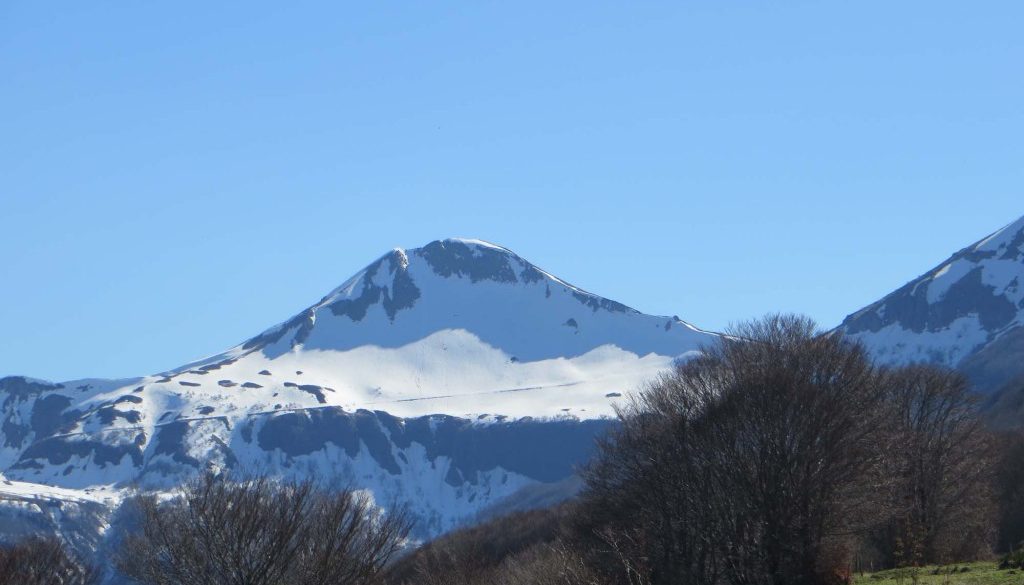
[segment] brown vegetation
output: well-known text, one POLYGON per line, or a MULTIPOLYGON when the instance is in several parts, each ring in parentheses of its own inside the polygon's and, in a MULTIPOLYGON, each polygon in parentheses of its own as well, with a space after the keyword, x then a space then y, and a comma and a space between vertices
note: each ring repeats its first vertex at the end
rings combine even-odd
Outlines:
POLYGON ((0 548, 0 585, 93 585, 99 582, 99 573, 96 568, 82 561, 68 551, 64 545, 56 539, 38 538, 31 538, 12 546, 0 548))
POLYGON ((235 482, 208 475, 187 484, 180 496, 164 503, 149 495, 136 499, 141 523, 140 531, 128 536, 115 562, 123 574, 145 585, 334 585, 367 585, 380 582, 383 567, 401 547, 410 527, 403 512, 379 516, 367 500, 350 491, 333 492, 319 489, 311 482, 278 482, 264 478, 235 482))
POLYGON ((553 508, 514 513, 474 527, 463 529, 437 539, 397 562, 390 572, 388 583, 396 585, 473 585, 482 584, 507 585, 543 584, 560 585, 611 585, 612 581, 601 577, 574 545, 572 520, 579 512, 574 504, 565 504, 553 508))
POLYGON ((998 434, 994 440, 999 447, 997 454, 997 462, 995 480, 995 490, 998 514, 997 526, 998 530, 997 551, 1007 553, 1016 550, 1024 550, 1024 430, 998 434))
POLYGON ((967 380, 958 372, 929 366, 908 366, 892 373, 886 381, 889 394, 889 407, 895 420, 894 447, 889 456, 895 485, 890 501, 893 508, 890 520, 874 533, 873 546, 884 555, 881 560, 883 566, 939 564, 980 558, 988 553, 993 542, 996 512, 992 490, 993 448, 991 437, 977 413, 975 398, 971 395, 967 380))
POLYGON ((817 334, 811 321, 793 317, 774 317, 735 329, 731 337, 651 385, 621 412, 622 428, 602 445, 600 455, 587 474, 589 489, 586 500, 603 529, 599 533, 611 549, 622 549, 615 542, 629 542, 637 551, 625 554, 644 558, 651 583, 819 583, 831 579, 838 568, 846 567, 852 536, 877 523, 885 511, 886 457, 890 426, 882 377, 859 348, 846 344, 838 336, 817 334))

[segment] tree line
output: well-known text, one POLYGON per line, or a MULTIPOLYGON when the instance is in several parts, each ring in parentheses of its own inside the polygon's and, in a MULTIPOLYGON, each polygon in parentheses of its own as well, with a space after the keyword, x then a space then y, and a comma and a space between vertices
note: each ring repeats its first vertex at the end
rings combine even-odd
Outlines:
MULTIPOLYGON (((799 316, 777 315, 735 326, 721 341, 649 383, 618 411, 619 426, 600 440, 595 458, 581 471, 586 486, 579 499, 553 508, 517 513, 441 537, 408 553, 409 516, 399 508, 386 515, 358 492, 325 490, 312 482, 285 482, 262 478, 234 482, 210 474, 188 483, 176 497, 136 496, 126 503, 130 527, 113 562, 121 576, 142 584, 526 585, 531 584, 600 585, 838 585, 850 582, 851 572, 979 559, 1014 549, 1024 538, 1024 439, 1020 434, 992 432, 983 423, 967 380, 954 371, 923 365, 889 368, 875 366, 863 349, 799 316)), ((53 542, 37 540, 0 551, 0 583, 94 583, 99 573, 53 542), (30 580, 40 560, 60 570, 59 580, 30 580)))

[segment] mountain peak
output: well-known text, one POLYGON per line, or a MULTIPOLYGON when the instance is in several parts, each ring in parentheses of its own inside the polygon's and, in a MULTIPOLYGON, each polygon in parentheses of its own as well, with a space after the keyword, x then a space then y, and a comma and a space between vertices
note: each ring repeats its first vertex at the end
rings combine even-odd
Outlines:
POLYGON ((453 238, 431 242, 421 248, 410 250, 410 253, 423 259, 435 273, 446 278, 452 276, 467 277, 473 282, 484 280, 508 283, 541 281, 544 276, 540 270, 508 249, 482 240, 472 240, 453 238))
POLYGON ((575 286, 537 267, 508 248, 484 240, 463 238, 447 238, 432 241, 418 248, 395 248, 382 256, 328 294, 316 305, 308 309, 315 311, 327 306, 337 315, 346 314, 355 321, 361 321, 370 305, 382 303, 389 319, 393 322, 400 310, 412 308, 420 297, 419 281, 443 279, 440 287, 434 287, 434 294, 450 294, 453 287, 484 282, 525 287, 545 283, 545 297, 550 297, 551 285, 569 290, 577 300, 595 310, 602 309, 615 312, 639 312, 620 303, 606 299, 575 286))
POLYGON ((964 368, 979 355, 988 353, 1022 336, 1024 321, 1024 216, 997 231, 955 253, 947 260, 880 300, 847 317, 839 328, 849 336, 864 343, 877 359, 887 362, 930 362, 964 368))
POLYGON ((430 242, 427 246, 435 244, 462 246, 466 246, 476 248, 487 248, 499 250, 515 255, 512 251, 505 247, 486 240, 476 238, 448 237, 430 242))
POLYGON ((1024 259, 1024 215, 1016 220, 993 233, 968 248, 974 252, 993 255, 1001 254, 1003 260, 1024 259))
MULTIPOLYGON (((437 368, 457 356, 448 350, 460 345, 464 360, 498 360, 476 375, 484 378, 510 376, 503 384, 517 385, 536 376, 523 374, 537 362, 580 359, 605 351, 623 352, 629 364, 638 358, 672 360, 715 338, 675 317, 647 315, 623 304, 586 291, 548 273, 502 246, 478 239, 452 238, 435 240, 415 249, 396 248, 375 260, 317 302, 286 321, 221 354, 183 366, 169 373, 225 367, 242 359, 273 371, 270 362, 323 360, 322 367, 334 381, 349 377, 335 370, 338 364, 367 351, 386 352, 386 360, 398 360, 389 367, 409 372, 411 385, 421 384, 415 372, 422 367, 437 368), (429 352, 441 351, 428 366, 411 364, 406 354, 415 351, 417 364, 429 352), (430 350, 416 349, 424 344, 431 345, 430 350)), ((444 381, 445 391, 473 382, 444 381)), ((360 392, 370 391, 359 373, 360 392)), ((395 389, 404 397, 411 388, 395 389)))

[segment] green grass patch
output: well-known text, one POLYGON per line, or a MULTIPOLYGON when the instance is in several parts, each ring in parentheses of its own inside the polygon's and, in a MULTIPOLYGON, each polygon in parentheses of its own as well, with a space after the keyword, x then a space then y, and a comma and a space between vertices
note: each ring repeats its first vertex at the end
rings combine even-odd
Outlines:
POLYGON ((1024 585, 1024 569, 998 569, 998 562, 977 562, 975 563, 963 563, 951 565, 893 569, 869 574, 854 575, 854 585, 1024 585))

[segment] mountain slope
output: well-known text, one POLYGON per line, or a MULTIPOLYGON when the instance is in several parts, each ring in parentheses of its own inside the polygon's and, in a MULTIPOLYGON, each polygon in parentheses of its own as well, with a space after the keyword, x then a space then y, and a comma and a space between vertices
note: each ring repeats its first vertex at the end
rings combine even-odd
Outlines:
POLYGON ((847 317, 838 329, 848 336, 865 344, 877 360, 887 363, 928 362, 959 368, 970 376, 981 391, 991 394, 998 392, 1012 380, 1024 374, 1024 227, 1024 217, 956 253, 946 261, 877 302, 847 317))
MULTIPOLYGON (((411 250, 393 250, 297 315, 223 353, 161 374, 126 380, 82 380, 52 383, 21 377, 0 378, 0 470, 9 480, 50 486, 115 499, 129 485, 168 490, 202 469, 268 473, 284 477, 313 475, 328 482, 367 489, 378 501, 408 503, 419 520, 418 533, 426 537, 450 529, 486 509, 514 505, 515 498, 535 498, 538 484, 570 487, 574 466, 588 459, 595 436, 605 430, 617 399, 714 337, 676 318, 650 316, 572 286, 498 246, 475 240, 442 240, 411 250)), ((0 487, 0 500, 21 501, 19 496, 0 487)))

